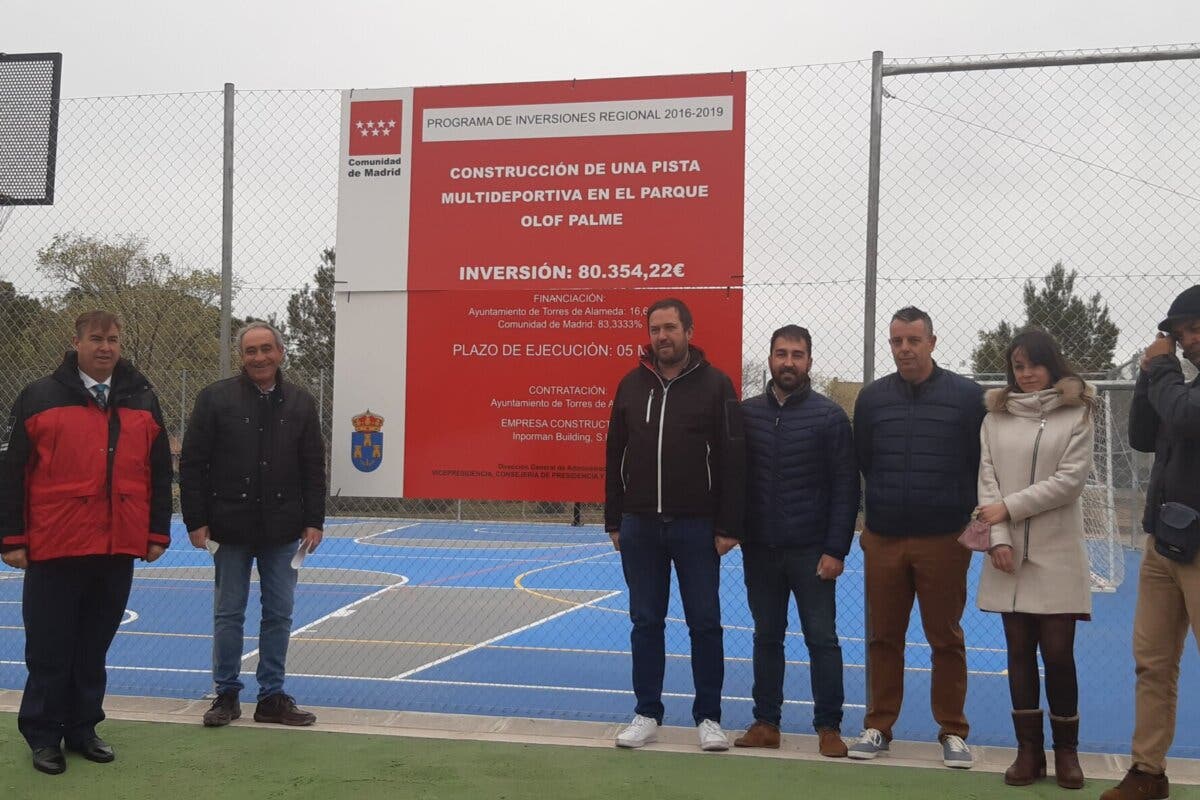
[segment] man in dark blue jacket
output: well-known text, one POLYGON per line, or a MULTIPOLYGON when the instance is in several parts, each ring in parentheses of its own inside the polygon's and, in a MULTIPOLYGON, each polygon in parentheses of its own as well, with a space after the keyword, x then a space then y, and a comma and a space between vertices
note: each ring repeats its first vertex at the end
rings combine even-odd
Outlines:
POLYGON ((859 487, 849 418, 839 406, 810 387, 811 335, 805 328, 788 324, 772 334, 769 364, 772 377, 766 392, 742 403, 747 448, 747 520, 742 545, 745 583, 754 623, 754 722, 735 746, 779 748, 789 594, 794 594, 809 656, 815 727, 819 737, 819 752, 826 757, 845 757, 848 751, 840 735, 844 694, 842 654, 836 629, 836 582, 851 544, 858 504, 859 487))
POLYGON ((848 754, 853 758, 868 759, 887 749, 903 698, 906 637, 914 596, 919 603, 923 629, 932 653, 931 704, 946 767, 970 768, 974 760, 965 742, 969 729, 964 710, 967 682, 965 644, 960 622, 966 599, 966 577, 971 553, 956 541, 975 507, 980 451, 980 429, 985 412, 981 386, 937 365, 931 356, 937 341, 929 315, 913 306, 898 310, 890 322, 889 343, 898 371, 869 384, 860 394, 855 405, 855 449, 865 484, 865 524, 861 539, 865 560, 867 598, 869 699, 863 732, 848 754))

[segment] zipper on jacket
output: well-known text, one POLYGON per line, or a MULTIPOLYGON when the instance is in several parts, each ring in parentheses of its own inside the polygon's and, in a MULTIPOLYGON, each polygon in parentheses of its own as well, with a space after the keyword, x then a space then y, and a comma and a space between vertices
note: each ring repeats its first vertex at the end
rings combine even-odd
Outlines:
POLYGON ((711 448, 711 443, 706 442, 706 470, 708 486, 708 489, 711 493, 712 487, 711 464, 710 462, 711 448))
POLYGON ((107 439, 105 490, 108 507, 108 522, 109 532, 107 553, 113 555, 115 548, 115 538, 113 534, 114 504, 113 492, 114 488, 114 471, 115 453, 120 433, 120 419, 116 412, 117 397, 110 390, 108 402, 102 412, 105 416, 107 439))
MULTIPOLYGON (((1030 485, 1032 486, 1036 479, 1036 468, 1038 452, 1041 439, 1045 428, 1046 420, 1043 416, 1040 421, 1038 433, 1035 438, 1031 467, 1030 478, 1030 485)), ((1029 558, 1030 530, 1031 524, 1031 518, 1026 518, 1024 528, 1024 550, 1022 559, 1022 563, 1027 562, 1029 558)))
POLYGON ((777 532, 782 527, 776 524, 777 518, 781 515, 777 506, 781 494, 780 487, 782 436, 780 429, 784 405, 780 404, 775 417, 775 434, 772 438, 772 454, 770 488, 767 510, 765 518, 765 528, 771 533, 764 538, 769 546, 774 546, 778 540, 777 532))
POLYGON ((912 442, 913 420, 915 401, 915 387, 910 387, 910 395, 907 410, 905 430, 906 434, 905 441, 905 453, 904 462, 905 466, 902 493, 902 501, 906 518, 910 503, 910 474, 912 458, 912 442))
POLYGON ((645 418, 645 422, 649 425, 653 399, 654 395, 654 390, 650 389, 646 407, 645 418))
POLYGON ((663 393, 660 405, 660 411, 658 435, 657 450, 657 513, 663 514, 663 501, 662 480, 663 468, 662 461, 663 439, 667 394, 669 390, 670 382, 663 382, 663 393))

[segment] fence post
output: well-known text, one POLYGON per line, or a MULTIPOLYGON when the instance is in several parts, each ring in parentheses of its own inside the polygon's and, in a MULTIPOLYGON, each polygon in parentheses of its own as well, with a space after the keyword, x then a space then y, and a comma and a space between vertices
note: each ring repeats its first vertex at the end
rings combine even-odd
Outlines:
POLYGON ((883 51, 873 51, 872 58, 868 192, 864 302, 863 363, 863 385, 874 380, 876 304, 878 241, 882 96, 882 77, 883 51))
POLYGON ((234 83, 224 83, 224 115, 222 189, 222 241, 221 264, 221 290, 219 366, 221 378, 232 375, 230 343, 231 339, 232 267, 233 189, 234 83))
MULTIPOLYGON (((864 278, 863 386, 874 380, 877 264, 878 252, 878 212, 879 208, 883 51, 873 51, 872 59, 867 225, 866 236, 866 260, 864 278)), ((869 586, 866 580, 865 553, 864 554, 863 584, 864 622, 864 690, 865 704, 869 712, 871 704, 871 668, 868 650, 871 637, 871 623, 869 611, 869 586)))

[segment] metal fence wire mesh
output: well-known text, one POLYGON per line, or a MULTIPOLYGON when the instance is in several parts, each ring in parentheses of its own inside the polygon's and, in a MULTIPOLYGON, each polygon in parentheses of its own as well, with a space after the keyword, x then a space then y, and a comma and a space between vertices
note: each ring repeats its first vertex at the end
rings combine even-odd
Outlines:
MULTIPOLYGON (((1084 748, 1123 752, 1131 729, 1132 694, 1131 623, 1141 508, 1149 462, 1127 446, 1125 427, 1136 359, 1174 295, 1196 279, 1200 253, 1197 182, 1200 159, 1200 67, 1193 59, 1157 62, 889 76, 884 81, 875 374, 891 371, 885 329, 894 310, 913 303, 933 315, 939 364, 986 381, 1003 380, 995 354, 1013 330, 1031 322, 1049 328, 1100 391, 1094 472, 1084 496, 1097 609, 1078 637, 1084 748)), ((632 713, 623 574, 593 504, 330 497, 327 540, 302 568, 289 661, 289 692, 314 705, 622 721, 632 713)), ((0 404, 8 409, 20 387, 51 370, 68 344, 70 321, 82 308, 109 306, 125 319, 125 352, 156 385, 176 451, 198 389, 219 377, 223 94, 209 93, 63 100, 54 206, 16 209, 0 232, 0 404)), ((770 331, 792 321, 813 331, 814 385, 851 411, 862 380, 871 62, 751 71, 747 85, 743 384, 747 395, 762 391, 770 331)), ((318 397, 327 438, 332 423, 335 233, 340 94, 334 91, 244 91, 236 92, 233 320, 274 319, 289 336, 289 375, 318 397)), ((173 548, 155 565, 139 567, 127 618, 109 655, 111 693, 199 698, 210 690, 212 560, 190 547, 178 523, 173 548)), ((976 744, 1010 744, 1005 653, 999 618, 973 610, 977 557, 964 621, 971 674, 968 705, 976 744)), ((725 726, 732 729, 751 722, 752 626, 737 550, 723 562, 722 601, 726 635, 725 726)), ((856 545, 837 590, 847 689, 845 734, 857 733, 866 700, 862 560, 856 545)), ((932 662, 915 614, 908 647, 908 701, 894 735, 927 740, 936 732, 924 698, 932 662)), ((674 590, 667 625, 667 723, 689 724, 688 630, 674 590)), ((0 686, 19 689, 24 679, 18 573, 4 569, 0 588, 0 686)), ((784 729, 808 732, 812 708, 807 655, 794 609, 790 619, 784 729)), ((256 665, 257 605, 253 594, 247 621, 247 676, 256 665)), ((380 367, 402 342, 380 342, 380 367)), ((1200 722, 1181 707, 1180 728, 1200 722)), ((1174 753, 1200 755, 1185 742, 1174 753)))

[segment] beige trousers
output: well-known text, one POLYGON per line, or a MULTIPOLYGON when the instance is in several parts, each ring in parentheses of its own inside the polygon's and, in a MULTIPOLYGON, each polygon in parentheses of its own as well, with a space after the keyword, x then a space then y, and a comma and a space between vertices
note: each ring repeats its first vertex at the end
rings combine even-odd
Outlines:
POLYGON ((1165 771, 1166 756, 1175 735, 1180 662, 1189 624, 1200 643, 1200 558, 1190 564, 1181 564, 1162 557, 1154 550, 1154 539, 1151 535, 1147 540, 1140 571, 1133 637, 1133 650, 1136 668, 1136 716, 1132 744, 1132 761, 1141 770, 1157 774, 1165 771))

